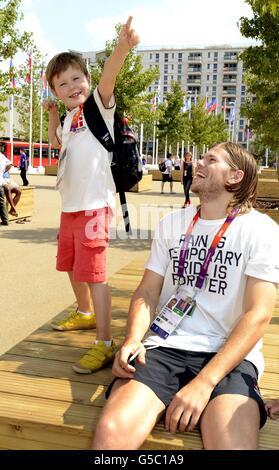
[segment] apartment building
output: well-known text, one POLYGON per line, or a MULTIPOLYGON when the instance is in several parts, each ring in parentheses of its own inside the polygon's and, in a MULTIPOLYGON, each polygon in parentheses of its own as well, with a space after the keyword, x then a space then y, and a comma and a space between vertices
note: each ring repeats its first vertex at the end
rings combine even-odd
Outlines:
MULTIPOLYGON (((247 123, 245 118, 240 115, 240 106, 244 102, 246 94, 246 87, 243 81, 243 62, 239 59, 239 55, 245 48, 227 45, 211 46, 187 48, 176 47, 164 48, 147 47, 138 49, 137 53, 141 56, 144 69, 157 65, 160 71, 160 78, 149 87, 150 92, 157 91, 162 103, 171 88, 171 81, 179 81, 186 96, 190 97, 193 104, 198 96, 205 98, 209 104, 214 97, 217 101, 217 113, 224 113, 227 124, 229 125, 229 117, 232 109, 235 105, 235 115, 230 127, 234 140, 242 144, 246 143, 245 127, 247 123)), ((97 58, 103 56, 104 51, 82 53, 83 57, 91 64, 96 63, 97 58)))

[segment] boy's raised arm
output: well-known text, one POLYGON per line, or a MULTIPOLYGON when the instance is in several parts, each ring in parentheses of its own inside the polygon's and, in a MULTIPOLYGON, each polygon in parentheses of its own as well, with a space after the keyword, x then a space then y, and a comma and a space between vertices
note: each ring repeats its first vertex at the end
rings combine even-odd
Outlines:
POLYGON ((104 68, 98 87, 98 89, 105 107, 109 107, 110 100, 113 93, 115 84, 116 78, 124 62, 126 57, 131 49, 136 46, 139 42, 139 37, 131 27, 132 17, 130 16, 125 24, 123 25, 119 35, 118 43, 110 56, 107 60, 105 64, 104 68))

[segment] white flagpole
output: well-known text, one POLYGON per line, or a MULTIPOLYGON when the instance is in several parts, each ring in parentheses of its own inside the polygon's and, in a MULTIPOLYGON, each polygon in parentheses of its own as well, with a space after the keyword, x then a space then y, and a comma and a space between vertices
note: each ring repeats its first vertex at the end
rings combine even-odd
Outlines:
POLYGON ((39 162, 39 167, 40 169, 43 168, 42 165, 42 143, 43 125, 43 105, 42 100, 41 98, 40 113, 40 145, 39 162))
POLYGON ((249 147, 250 133, 250 123, 248 118, 246 129, 246 147, 247 151, 249 151, 249 147))
POLYGON ((142 122, 141 124, 140 131, 140 156, 142 156, 143 150, 143 131, 144 127, 142 126, 144 126, 142 122))
POLYGON ((33 168, 32 153, 32 124, 33 104, 33 64, 32 51, 31 49, 29 58, 31 62, 30 63, 30 114, 29 133, 29 168, 33 168))
POLYGON ((179 142, 177 142, 177 149, 176 154, 176 158, 178 158, 179 154, 179 145, 180 147, 179 142))
POLYGON ((184 144, 185 144, 183 139, 182 143, 181 158, 183 158, 184 154, 184 144))
POLYGON ((155 154, 156 138, 156 123, 154 120, 153 131, 153 140, 152 157, 152 165, 154 165, 155 161, 155 154))
POLYGON ((165 142, 165 160, 167 157, 167 137, 166 135, 165 142))
POLYGON ((158 159, 159 145, 159 140, 157 137, 156 142, 156 160, 155 162, 157 166, 158 164, 158 159))
POLYGON ((13 164, 14 158, 13 151, 14 147, 13 142, 13 137, 14 113, 14 97, 15 96, 11 95, 9 101, 10 99, 10 104, 9 102, 10 108, 10 135, 11 153, 11 161, 13 164))

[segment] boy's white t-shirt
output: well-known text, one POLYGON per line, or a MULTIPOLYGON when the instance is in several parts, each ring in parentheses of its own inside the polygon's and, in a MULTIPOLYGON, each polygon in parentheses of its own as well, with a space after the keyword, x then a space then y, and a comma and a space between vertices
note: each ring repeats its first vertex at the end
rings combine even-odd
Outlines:
MULTIPOLYGON (((243 299, 247 278, 249 276, 275 283, 279 283, 279 227, 271 218, 252 209, 248 214, 236 217, 227 230, 218 245, 209 266, 206 287, 196 297, 196 307, 192 316, 185 317, 177 329, 165 340, 150 331, 144 343, 148 345, 154 345, 201 352, 217 352, 225 342, 243 314, 243 299)), ((155 233, 150 256, 145 267, 164 277, 164 282, 158 306, 158 311, 162 308, 176 288, 178 278, 177 274, 180 250, 186 231, 196 212, 196 208, 188 208, 170 214, 161 221, 155 233)), ((225 219, 219 220, 206 220, 198 219, 191 238, 188 257, 185 262, 185 275, 181 280, 181 293, 192 296, 194 292, 193 288, 205 257, 213 239, 225 219)), ((263 371, 264 365, 263 356, 261 352, 262 342, 261 339, 246 358, 256 366, 260 375, 263 371)))
MULTIPOLYGON (((70 131, 73 118, 79 108, 76 108, 67 113, 63 127, 59 126, 57 130, 57 135, 63 146, 63 142, 67 142, 67 153, 65 161, 65 167, 62 180, 59 186, 62 203, 62 212, 74 212, 83 211, 100 208, 108 206, 113 209, 115 206, 115 186, 110 167, 112 156, 101 144, 94 136, 88 127, 83 114, 79 122, 79 128, 74 132, 70 131)), ((113 127, 114 121, 115 103, 109 108, 104 107, 96 87, 94 91, 94 97, 103 118, 113 139, 114 139, 114 131, 113 127)))

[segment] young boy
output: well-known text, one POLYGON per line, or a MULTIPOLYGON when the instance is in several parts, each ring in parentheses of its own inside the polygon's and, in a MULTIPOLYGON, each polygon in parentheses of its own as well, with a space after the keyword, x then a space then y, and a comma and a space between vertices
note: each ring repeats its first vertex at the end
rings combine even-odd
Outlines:
MULTIPOLYGON (((111 320, 111 299, 106 277, 106 254, 108 242, 108 223, 110 210, 114 208, 114 199, 115 187, 110 167, 111 156, 93 135, 89 129, 83 115, 83 106, 90 93, 90 78, 84 62, 78 54, 62 53, 54 57, 48 65, 46 73, 49 85, 58 99, 64 102, 67 109, 67 114, 62 128, 60 124, 57 108, 53 102, 47 101, 44 106, 49 112, 49 139, 53 145, 61 145, 57 183, 62 199, 62 209, 57 258, 57 270, 68 272, 78 305, 78 309, 63 320, 52 323, 53 328, 61 330, 86 329, 96 327, 96 340, 91 349, 72 367, 76 372, 87 374, 98 370, 113 361, 116 347, 111 338, 110 324, 111 320), (92 313, 91 291, 95 313, 92 313)), ((139 38, 131 27, 132 16, 122 28, 116 47, 106 62, 98 87, 94 91, 94 98, 113 138, 113 128, 115 105, 113 94, 116 78, 130 49, 138 44, 139 38)))

